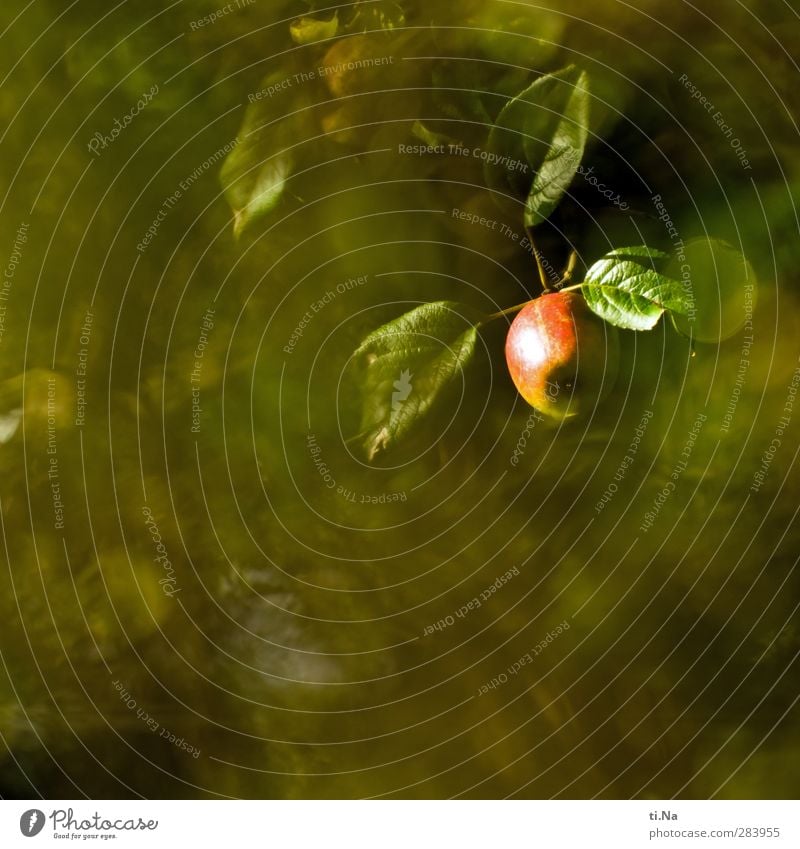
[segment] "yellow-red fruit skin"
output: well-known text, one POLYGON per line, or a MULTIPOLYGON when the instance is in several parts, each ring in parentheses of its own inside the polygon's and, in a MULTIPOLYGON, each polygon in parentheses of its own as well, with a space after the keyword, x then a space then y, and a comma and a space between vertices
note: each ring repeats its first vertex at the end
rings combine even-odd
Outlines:
POLYGON ((579 291, 546 294, 525 306, 512 322, 506 341, 506 358, 511 378, 523 398, 537 410, 557 420, 571 418, 592 411, 610 392, 616 378, 619 359, 619 342, 617 329, 593 315, 579 291))

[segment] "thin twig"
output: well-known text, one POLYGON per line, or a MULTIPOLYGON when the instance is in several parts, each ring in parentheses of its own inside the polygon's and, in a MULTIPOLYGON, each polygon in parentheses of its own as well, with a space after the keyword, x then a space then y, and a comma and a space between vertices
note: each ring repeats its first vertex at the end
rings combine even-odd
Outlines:
POLYGON ((532 228, 526 224, 525 229, 528 239, 532 249, 537 266, 540 282, 544 291, 546 293, 551 291, 547 277, 542 263, 541 256, 533 238, 532 228))
POLYGON ((576 265, 577 259, 577 252, 574 248, 571 252, 567 265, 560 279, 556 285, 558 289, 565 283, 570 281, 576 265))

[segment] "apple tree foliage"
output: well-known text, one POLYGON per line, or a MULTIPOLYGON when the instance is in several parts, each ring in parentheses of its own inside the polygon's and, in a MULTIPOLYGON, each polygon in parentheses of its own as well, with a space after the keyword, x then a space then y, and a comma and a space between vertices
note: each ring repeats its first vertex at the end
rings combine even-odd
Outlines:
MULTIPOLYGON (((474 355, 480 327, 491 319, 511 314, 515 308, 487 317, 464 305, 444 301, 420 305, 367 335, 352 357, 360 371, 361 424, 358 439, 369 461, 404 437, 437 404, 447 388, 461 378, 474 355), (409 390, 401 393, 395 384, 405 374, 409 390)), ((507 101, 491 125, 485 145, 487 154, 484 175, 487 187, 498 202, 524 207, 523 222, 528 234, 548 220, 568 193, 595 135, 591 121, 592 92, 589 74, 573 64, 552 73, 542 74, 507 101), (520 163, 520 168, 506 168, 508 162, 520 163)), ((222 187, 234 214, 234 231, 237 236, 280 205, 295 167, 294 148, 307 110, 281 111, 269 96, 248 106, 236 146, 222 168, 222 187)), ((691 290, 659 269, 668 255, 649 246, 615 248, 588 267, 583 280, 568 287, 581 292, 590 310, 616 327, 637 331, 651 330, 666 311, 675 320, 694 311, 691 290)), ((293 23, 292 38, 297 44, 325 43, 341 33, 362 29, 361 14, 379 15, 371 24, 385 31, 403 23, 392 17, 393 4, 379 3, 375 8, 358 5, 355 20, 305 18, 293 23)), ((418 121, 413 131, 424 139, 431 133, 418 121)), ((262 82, 269 93, 277 82, 266 77, 262 82)))

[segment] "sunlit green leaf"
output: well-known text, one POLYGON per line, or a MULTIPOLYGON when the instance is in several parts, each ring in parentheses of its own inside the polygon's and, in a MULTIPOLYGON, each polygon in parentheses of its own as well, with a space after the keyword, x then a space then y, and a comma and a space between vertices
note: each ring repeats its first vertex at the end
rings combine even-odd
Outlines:
POLYGON ((657 272, 653 264, 655 260, 667 258, 665 253, 643 246, 616 249, 594 264, 588 271, 581 290, 588 305, 597 315, 614 325, 625 329, 640 330, 651 330, 665 311, 685 315, 690 306, 686 292, 678 281, 657 272))
POLYGON ((299 18, 292 22, 290 26, 290 33, 293 41, 299 45, 310 44, 330 39, 335 37, 339 28, 338 12, 329 21, 307 16, 299 18))
POLYGON ((274 209, 282 198, 295 164, 292 147, 303 131, 300 124, 305 113, 299 112, 285 118, 281 117, 280 98, 284 91, 275 84, 278 78, 274 75, 264 79, 259 93, 262 97, 249 105, 237 136, 237 143, 225 160, 220 172, 220 181, 234 218, 234 234, 239 237, 249 225, 259 220, 274 209))
POLYGON ((540 77, 502 110, 489 136, 486 178, 489 185, 501 192, 526 197, 525 221, 528 226, 535 226, 548 218, 552 213, 571 184, 582 158, 588 137, 589 107, 588 74, 571 66, 555 73, 540 77))
POLYGON ((362 415, 361 436, 365 453, 370 461, 405 436, 415 424, 429 412, 443 392, 462 371, 474 354, 477 336, 476 317, 468 307, 452 302, 441 301, 422 305, 381 327, 369 335, 357 350, 354 356, 365 366, 360 385, 362 396, 362 415))

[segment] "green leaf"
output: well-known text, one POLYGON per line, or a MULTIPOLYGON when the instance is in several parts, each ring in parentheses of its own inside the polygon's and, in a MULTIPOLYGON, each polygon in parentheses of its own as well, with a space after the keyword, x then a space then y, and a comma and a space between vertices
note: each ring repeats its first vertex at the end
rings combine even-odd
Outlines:
POLYGON ((581 290, 590 309, 603 319, 618 327, 634 330, 648 330, 653 328, 665 311, 685 316, 690 307, 689 299, 680 282, 657 272, 654 266, 654 260, 666 258, 666 254, 657 250, 641 246, 613 250, 588 270, 581 290))
POLYGON ((329 20, 322 20, 308 16, 298 18, 290 24, 290 33, 293 41, 299 45, 305 45, 327 40, 335 37, 339 28, 338 12, 329 20))
MULTIPOLYGON (((240 190, 233 186, 229 187, 228 194, 238 198, 239 202, 232 203, 234 215, 234 234, 238 238, 250 223, 262 217, 275 207, 283 192, 292 167, 292 157, 286 153, 269 159, 262 165, 251 172, 243 174, 240 190)), ((227 176, 223 168, 223 179, 227 176)))
POLYGON ((449 145, 455 143, 453 139, 445 135, 432 130, 421 121, 416 120, 412 126, 411 131, 414 136, 426 144, 432 147, 442 145, 449 145))
POLYGON ((489 155, 484 173, 489 186, 503 193, 526 197, 525 221, 528 226, 535 226, 548 218, 555 209, 572 182, 582 159, 588 137, 589 105, 588 75, 571 65, 560 71, 539 78, 509 103, 501 112, 489 136, 487 146, 489 155))
POLYGON ((280 100, 284 90, 277 87, 283 78, 282 74, 274 74, 262 80, 259 99, 249 105, 237 136, 237 144, 226 158, 220 172, 220 180, 225 197, 234 215, 234 235, 238 238, 250 224, 259 220, 275 208, 282 197, 295 164, 291 148, 298 138, 303 138, 302 113, 297 113, 287 118, 282 118, 280 100))
POLYGON ((477 336, 477 318, 470 308, 454 302, 441 301, 422 305, 381 327, 366 337, 355 353, 355 358, 363 364, 365 372, 361 378, 362 412, 361 434, 364 450, 369 461, 403 438, 432 408, 444 391, 463 370, 474 355, 477 336))
POLYGON ((0 445, 8 442, 14 435, 18 429, 19 425, 22 420, 23 412, 22 408, 18 408, 5 413, 0 414, 0 445))
POLYGON ((645 246, 616 248, 606 254, 605 259, 616 257, 630 257, 654 261, 659 260, 667 259, 669 255, 666 252, 645 246))
MULTIPOLYGON (((534 227, 546 220, 556 208, 572 182, 583 157, 588 135, 589 109, 588 78, 585 72, 580 72, 571 90, 564 94, 571 82, 564 80, 553 91, 553 97, 567 97, 563 109, 553 131, 550 145, 538 170, 526 202, 525 221, 527 226, 534 227)), ((526 145, 529 162, 533 164, 531 156, 538 155, 529 141, 526 145)))

